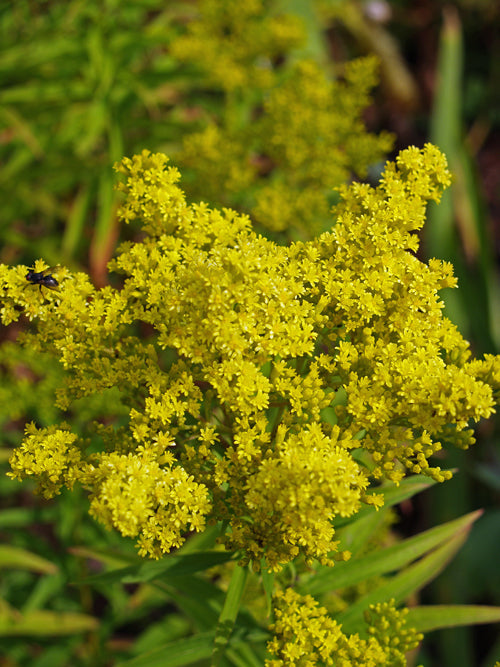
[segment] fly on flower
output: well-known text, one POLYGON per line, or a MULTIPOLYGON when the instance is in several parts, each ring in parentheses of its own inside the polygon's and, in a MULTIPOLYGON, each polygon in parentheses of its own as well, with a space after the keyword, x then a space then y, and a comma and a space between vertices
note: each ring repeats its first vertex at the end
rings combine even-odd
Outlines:
POLYGON ((58 289, 59 284, 55 277, 49 272, 54 269, 47 268, 40 272, 36 272, 34 268, 30 268, 27 273, 25 277, 28 282, 33 285, 38 285, 42 294, 42 287, 45 287, 49 289, 56 290, 58 289))

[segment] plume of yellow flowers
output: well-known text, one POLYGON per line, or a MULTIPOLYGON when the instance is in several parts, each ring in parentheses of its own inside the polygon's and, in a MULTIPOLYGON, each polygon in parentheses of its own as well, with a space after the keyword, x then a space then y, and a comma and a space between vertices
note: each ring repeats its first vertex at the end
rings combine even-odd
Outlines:
POLYGON ((177 157, 179 164, 193 172, 189 184, 189 192, 192 197, 227 204, 242 204, 250 211, 253 221, 273 232, 294 231, 301 238, 309 238, 329 227, 329 208, 328 197, 333 187, 350 180, 352 173, 364 180, 368 172, 368 166, 381 161, 392 148, 393 136, 386 132, 375 134, 368 132, 363 121, 363 113, 370 103, 370 92, 376 83, 378 64, 374 57, 364 57, 346 64, 340 76, 330 79, 318 64, 312 61, 301 61, 290 67, 290 71, 273 85, 269 92, 260 99, 260 107, 254 111, 256 118, 244 124, 239 120, 232 121, 233 114, 228 109, 221 123, 208 116, 201 131, 191 133, 184 138, 182 151, 177 157))
POLYGON ((407 628, 405 618, 409 609, 395 610, 394 601, 372 605, 366 615, 369 624, 367 629, 368 639, 363 639, 357 634, 346 635, 342 630, 342 626, 330 617, 326 609, 322 607, 309 595, 301 595, 290 588, 285 591, 277 593, 274 597, 274 622, 271 626, 274 636, 268 644, 268 651, 272 657, 266 660, 265 667, 302 667, 318 665, 331 665, 346 667, 377 667, 381 665, 407 665, 405 654, 416 647, 423 637, 412 628, 407 628))
POLYGON ((202 70, 206 88, 213 89, 220 88, 232 92, 248 89, 268 88, 274 81, 272 62, 294 47, 301 45, 305 37, 305 30, 299 19, 291 13, 286 13, 276 2, 267 0, 248 0, 244 3, 235 3, 230 0, 201 0, 193 8, 191 19, 188 24, 186 34, 174 40, 169 46, 170 53, 182 63, 188 63, 202 70))
MULTIPOLYGON (((64 381, 57 391, 56 405, 63 410, 75 409, 89 397, 100 397, 100 414, 77 432, 65 424, 43 428, 28 426, 24 440, 11 457, 12 478, 34 477, 47 497, 78 482, 89 490, 92 516, 136 540, 142 555, 157 558, 181 544, 187 531, 203 531, 207 521, 221 522, 225 546, 243 551, 243 558, 276 570, 298 555, 328 563, 337 546, 332 520, 354 515, 364 501, 379 505, 383 500, 369 491, 372 478, 400 481, 406 472, 422 473, 440 481, 451 476, 428 461, 447 442, 466 448, 473 440, 469 423, 491 415, 500 397, 500 357, 471 360, 467 343, 443 314, 438 289, 455 286, 451 265, 434 259, 426 265, 415 256, 428 199, 437 200, 450 179, 442 153, 429 144, 422 149, 409 148, 388 164, 378 187, 356 184, 341 189, 332 229, 313 240, 283 247, 254 233, 249 218, 230 209, 214 210, 203 203, 188 205, 178 184, 179 174, 164 155, 145 152, 118 164, 124 200, 120 214, 126 222, 140 221, 144 238, 123 244, 110 269, 123 275, 123 287, 94 289, 85 274, 56 269, 59 291, 43 291, 26 283, 26 267, 0 267, 1 317, 6 325, 23 314, 37 323, 37 332, 24 335, 24 344, 55 357, 64 370, 64 381), (361 448, 371 457, 371 473, 352 452, 361 448)), ((38 260, 35 271, 47 268, 38 260)))

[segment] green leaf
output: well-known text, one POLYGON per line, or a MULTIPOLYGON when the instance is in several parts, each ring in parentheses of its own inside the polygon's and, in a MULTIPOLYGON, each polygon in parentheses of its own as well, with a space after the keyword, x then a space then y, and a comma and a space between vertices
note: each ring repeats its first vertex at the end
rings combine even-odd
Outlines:
POLYGON ((272 606, 272 597, 274 589, 274 582, 275 578, 274 573, 268 572, 265 566, 265 558, 261 562, 262 570, 261 574, 263 587, 266 597, 267 605, 267 609, 268 615, 270 615, 272 606))
POLYGON ((24 549, 3 544, 0 548, 0 569, 19 569, 28 570, 45 574, 55 574, 59 569, 51 562, 43 558, 24 549))
MULTIPOLYGON (((214 632, 205 632, 169 643, 130 660, 119 662, 115 667, 180 667, 193 664, 199 661, 210 659, 213 650, 214 632)), ((231 648, 228 652, 235 664, 246 664, 253 667, 261 667, 263 660, 256 661, 260 658, 255 657, 254 644, 261 644, 270 637, 267 633, 254 633, 247 636, 242 640, 237 638, 231 641, 231 648), (241 659, 237 654, 243 657, 241 659)))
POLYGON ((0 72, 11 74, 20 67, 29 68, 34 68, 56 59, 65 59, 70 61, 79 55, 80 47, 76 40, 67 37, 59 38, 52 32, 50 39, 46 39, 45 36, 37 40, 32 39, 30 43, 30 49, 26 49, 26 42, 22 42, 17 45, 10 45, 9 49, 3 51, 0 57, 0 72))
POLYGON ((84 120, 85 126, 80 134, 80 139, 76 145, 76 153, 81 158, 87 158, 103 139, 109 120, 109 115, 110 111, 103 99, 98 98, 88 105, 84 120))
MULTIPOLYGON (((394 506, 436 484, 435 480, 433 480, 423 475, 416 475, 402 480, 399 485, 393 484, 377 487, 373 492, 374 495, 383 495, 384 499, 384 508, 394 506)), ((375 514, 377 511, 374 506, 363 505, 359 512, 352 517, 335 519, 334 524, 336 528, 351 524, 366 516, 375 514)))
POLYGON ((23 615, 37 610, 42 610, 47 607, 50 607, 52 601, 64 592, 67 581, 63 571, 56 574, 43 576, 38 578, 31 588, 28 596, 24 599, 20 610, 23 615))
POLYGON ((260 667, 264 664, 265 644, 265 640, 269 639, 269 635, 260 637, 260 644, 256 644, 256 639, 252 639, 248 638, 247 641, 234 641, 230 640, 230 646, 226 650, 226 657, 237 667, 260 667))
POLYGON ((304 583, 298 590, 312 595, 316 595, 351 586, 373 577, 380 576, 399 569, 407 565, 423 555, 457 537, 467 534, 473 522, 481 515, 481 511, 476 511, 465 516, 429 530, 414 537, 409 538, 390 547, 370 553, 363 557, 337 563, 333 568, 321 568, 312 579, 304 583))
POLYGON ((346 610, 337 616, 336 620, 343 625, 344 630, 349 633, 362 631, 364 626, 363 619, 364 611, 368 609, 369 605, 394 598, 396 604, 406 599, 420 589, 440 573, 462 545, 467 537, 467 532, 463 531, 447 541, 439 548, 433 551, 428 555, 390 579, 360 599, 346 610))
POLYGON ((36 129, 29 124, 25 118, 24 118, 14 109, 5 106, 0 109, 0 117, 3 116, 3 123, 9 127, 9 131, 13 131, 22 142, 27 146, 34 157, 40 160, 44 158, 44 152, 39 140, 36 135, 36 129))
MULTIPOLYGON (((444 25, 441 36, 438 69, 438 82, 432 115, 431 130, 430 134, 432 143, 439 147, 447 157, 450 167, 454 171, 462 138, 461 118, 462 100, 462 87, 461 83, 463 56, 463 48, 460 21, 455 9, 451 8, 444 13, 444 25)), ((433 203, 429 206, 428 220, 426 226, 425 235, 430 255, 456 263, 458 250, 453 205, 453 195, 451 190, 447 190, 443 195, 439 204, 433 203)), ((446 290, 442 297, 445 304, 445 313, 459 328, 464 335, 469 335, 467 313, 459 293, 455 290, 446 290)))
POLYGON ((110 170, 102 172, 99 179, 98 196, 98 213, 91 245, 91 261, 94 273, 99 281, 105 280, 106 270, 107 265, 113 253, 116 234, 117 219, 115 214, 116 198, 113 189, 113 177, 110 170))
POLYGON ((233 552, 210 551, 198 553, 180 555, 171 555, 157 561, 142 561, 138 563, 110 571, 87 577, 78 583, 91 584, 108 584, 116 582, 131 583, 140 583, 147 582, 157 579, 175 584, 177 577, 194 574, 198 572, 207 570, 211 567, 227 562, 233 558, 233 552))
POLYGON ((14 612, 1 608, 0 613, 0 636, 32 636, 43 637, 68 635, 95 630, 98 626, 98 620, 89 615, 69 612, 61 613, 43 610, 36 610, 26 613, 14 612))
POLYGON ((135 554, 131 555, 124 552, 117 552, 116 550, 109 548, 92 548, 83 546, 79 547, 71 547, 70 551, 75 557, 84 558, 97 561, 102 564, 110 568, 122 568, 129 565, 138 565, 143 561, 135 554))
POLYGON ((89 184, 81 186, 77 195, 76 195, 72 204, 71 211, 66 224, 62 244, 62 250, 65 258, 71 258, 75 255, 78 245, 82 239, 84 232, 85 221, 88 215, 92 194, 92 189, 89 184))
POLYGON ((413 627, 419 632, 427 632, 439 629, 460 626, 467 626, 488 623, 496 623, 500 622, 500 607, 468 605, 435 605, 430 607, 422 606, 410 608, 407 618, 408 627, 413 627))
POLYGON ((222 534, 221 523, 216 524, 208 527, 203 531, 199 533, 196 533, 189 538, 181 547, 176 555, 184 555, 188 553, 194 553, 207 552, 213 550, 217 542, 217 538, 222 534))
POLYGON ((210 552, 190 553, 183 555, 170 556, 162 561, 146 562, 142 563, 138 569, 137 575, 127 576, 126 582, 129 583, 148 581, 152 579, 160 578, 164 581, 167 579, 174 579, 179 576, 191 575, 196 573, 227 562, 233 559, 235 552, 219 551, 208 551, 210 552))
POLYGON ((224 603, 225 593, 214 584, 198 576, 181 576, 169 583, 156 582, 157 586, 166 592, 183 612, 193 623, 199 632, 212 631, 216 626, 224 603))
POLYGON ((160 648, 146 653, 131 660, 118 663, 117 667, 181 667, 185 665, 189 665, 201 660, 208 659, 213 651, 214 632, 207 632, 170 643, 160 648))
POLYGON ((328 49, 323 21, 321 19, 319 8, 308 0, 289 0, 280 3, 282 10, 286 12, 297 16, 305 30, 305 42, 301 46, 297 46, 292 52, 295 58, 300 60, 307 59, 313 59, 322 64, 328 63, 328 49))
MULTIPOLYGON (((379 530, 383 529, 386 519, 388 508, 384 508, 376 512, 372 512, 363 516, 354 522, 341 528, 336 531, 337 538, 339 539, 339 551, 348 550, 354 558, 361 552, 366 551, 366 546, 379 530)), ((345 564, 339 563, 343 566, 345 564)))
POLYGON ((440 44, 438 68, 438 80, 432 117, 431 140, 450 157, 454 157, 462 138, 461 118, 462 100, 463 41, 459 16, 454 8, 450 8, 444 15, 443 29, 440 38, 440 44))

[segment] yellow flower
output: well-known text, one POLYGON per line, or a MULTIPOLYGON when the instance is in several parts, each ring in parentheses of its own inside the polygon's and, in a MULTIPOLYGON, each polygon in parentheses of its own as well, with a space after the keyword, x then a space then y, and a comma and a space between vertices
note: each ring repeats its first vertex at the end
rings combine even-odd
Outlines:
POLYGON ((35 478, 38 484, 37 491, 47 498, 59 494, 62 486, 66 486, 71 489, 78 478, 76 470, 86 467, 79 448, 75 443, 77 436, 65 428, 49 427, 45 429, 37 429, 34 424, 29 424, 24 432, 26 436, 21 446, 14 450, 9 462, 12 472, 6 473, 9 477, 20 480, 30 477, 35 478))
POLYGON ((181 546, 184 540, 183 534, 190 530, 202 531, 205 527, 206 515, 210 512, 211 506, 206 488, 196 482, 179 466, 160 466, 149 449, 143 448, 135 454, 121 455, 114 453, 100 457, 99 465, 85 476, 85 483, 92 486, 90 513, 107 527, 118 529, 123 536, 138 537, 139 554, 158 559, 173 548, 181 546))
POLYGON ((404 618, 408 610, 397 611, 394 606, 394 602, 372 606, 368 615, 371 625, 368 629, 369 639, 362 639, 356 634, 350 636, 343 633, 342 628, 336 621, 330 618, 326 609, 322 607, 309 595, 301 596, 290 588, 283 592, 278 592, 274 597, 274 622, 270 628, 274 635, 267 648, 272 657, 266 660, 265 667, 299 667, 312 666, 320 664, 347 667, 377 667, 381 665, 406 665, 405 653, 415 648, 422 637, 411 628, 406 628, 404 618))
MULTIPOLYGON (((60 409, 90 413, 73 427, 28 428, 24 443, 11 456, 12 477, 35 477, 43 494, 52 495, 78 481, 90 492, 92 514, 107 526, 136 539, 141 554, 156 558, 182 544, 188 530, 203 530, 206 521, 223 522, 227 529, 220 539, 229 548, 242 549, 242 559, 275 571, 297 556, 329 563, 337 548, 333 524, 336 517, 352 517, 364 502, 379 507, 383 498, 370 492, 373 477, 400 481, 407 473, 420 473, 442 482, 452 474, 433 465, 432 458, 446 443, 465 448, 474 441, 470 422, 491 416, 500 399, 500 357, 472 360, 468 344, 444 316, 438 290, 455 285, 450 265, 433 259, 428 265, 415 258, 419 238, 413 233, 424 224, 427 199, 438 199, 449 178, 444 157, 431 145, 405 150, 387 167, 378 188, 357 183, 341 188, 334 228, 313 240, 281 246, 252 232, 250 219, 229 209, 213 210, 205 204, 188 205, 178 184, 179 174, 166 157, 145 152, 116 166, 123 176, 123 219, 142 221, 144 236, 140 242, 123 244, 111 267, 123 275, 123 288, 94 289, 86 276, 58 269, 59 290, 46 295, 26 288, 26 267, 0 267, 3 289, 2 316, 7 324, 23 312, 37 321, 37 332, 26 334, 23 341, 33 355, 41 352, 58 360, 63 371, 55 402, 60 409), (361 447, 371 458, 371 477, 351 453, 361 447)), ((39 260, 35 270, 47 268, 39 260)))

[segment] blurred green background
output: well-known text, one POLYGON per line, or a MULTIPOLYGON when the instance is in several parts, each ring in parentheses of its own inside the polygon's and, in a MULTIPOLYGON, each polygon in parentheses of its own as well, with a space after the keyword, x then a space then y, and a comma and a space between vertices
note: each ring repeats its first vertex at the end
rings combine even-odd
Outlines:
MULTIPOLYGON (((272 176, 286 184, 294 173, 286 161, 269 164, 257 139, 258 122, 272 86, 292 72, 295 65, 309 58, 328 79, 344 72, 344 64, 360 56, 376 55, 380 62, 380 83, 362 116, 374 142, 367 178, 376 183, 393 136, 396 144, 387 157, 393 157, 399 149, 432 141, 446 153, 455 179, 440 205, 431 207, 422 245, 422 258, 439 257, 454 263, 460 289, 443 295, 447 314, 459 327, 477 355, 500 352, 500 7, 495 0, 364 2, 321 0, 251 3, 244 13, 242 3, 112 0, 22 1, 0 3, 0 190, 0 262, 31 266, 36 258, 89 272, 97 286, 107 283, 106 265, 120 240, 133 237, 134 230, 118 228, 112 163, 144 149, 166 152, 183 173, 182 185, 192 196, 251 212, 259 189, 272 176), (213 148, 198 140, 207 127, 218 128, 213 148), (253 144, 253 163, 233 138, 253 144)), ((10 564, 1 585, 5 604, 25 609, 41 609, 48 600, 53 610, 98 615, 102 624, 90 642, 70 632, 59 638, 54 631, 36 639, 34 650, 0 631, 0 665, 106 665, 128 636, 147 632, 149 605, 134 606, 133 591, 68 587, 67 581, 82 575, 83 562, 67 551, 76 544, 113 545, 120 541, 86 518, 84 495, 76 492, 49 503, 32 496, 30 484, 12 483, 0 477, 0 541, 30 550, 34 560, 16 569, 10 564)), ((500 474, 499 419, 478 426, 477 444, 469 452, 449 451, 439 465, 459 468, 455 478, 401 507, 398 531, 406 536, 483 507, 484 511, 461 554, 421 597, 424 604, 466 603, 500 605, 500 474)), ((48 425, 54 418, 51 400, 59 371, 47 368, 43 359, 29 359, 12 343, 19 332, 18 324, 2 331, 0 405, 3 469, 7 470, 10 447, 19 442, 26 420, 48 425)), ((423 665, 491 665, 500 655, 500 640, 493 626, 428 634, 417 660, 423 665)), ((262 223, 258 230, 281 242, 317 233, 315 229, 275 230, 262 223)), ((343 178, 362 177, 346 159, 343 178)), ((174 637, 185 630, 176 616, 170 631, 174 637)), ((328 203, 335 182, 319 192, 328 203)), ((319 165, 328 161, 330 152, 316 157, 319 165)))

